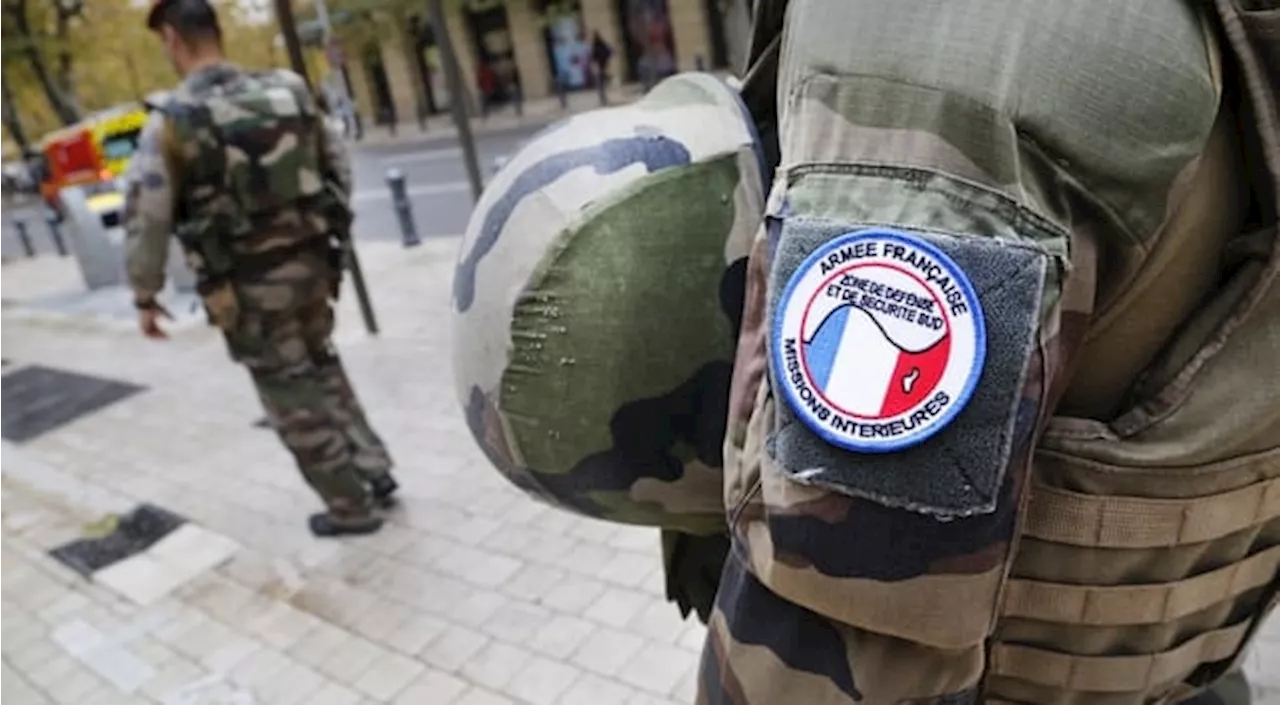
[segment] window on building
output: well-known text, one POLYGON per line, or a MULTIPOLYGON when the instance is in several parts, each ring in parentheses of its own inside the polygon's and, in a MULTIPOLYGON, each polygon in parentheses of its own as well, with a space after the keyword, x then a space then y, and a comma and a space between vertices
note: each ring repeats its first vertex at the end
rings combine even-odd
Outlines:
POLYGON ((661 79, 676 72, 676 61, 669 9, 667 0, 616 0, 626 58, 624 69, 628 80, 637 81, 649 86, 661 79))
POLYGON ((521 83, 515 59, 506 8, 502 3, 489 0, 471 0, 464 6, 464 16, 477 59, 476 75, 472 77, 472 82, 483 96, 488 104, 507 102, 512 98, 514 91, 521 83))
POLYGON ((548 58, 549 76, 554 91, 558 80, 565 90, 578 90, 593 87, 595 80, 591 59, 590 37, 586 36, 579 0, 538 0, 537 9, 543 20, 543 36, 548 58))
POLYGON ((397 118, 390 83, 383 60, 380 45, 371 42, 364 47, 363 54, 363 61, 367 75, 370 88, 372 106, 375 113, 375 122, 379 124, 394 124, 397 118))

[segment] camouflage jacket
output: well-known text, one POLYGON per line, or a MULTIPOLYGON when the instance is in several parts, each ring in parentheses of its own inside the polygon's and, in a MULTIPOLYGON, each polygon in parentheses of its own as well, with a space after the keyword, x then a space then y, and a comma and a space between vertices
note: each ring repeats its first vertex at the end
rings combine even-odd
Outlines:
MULTIPOLYGON (((195 70, 166 99, 164 105, 154 106, 140 136, 138 149, 125 176, 126 190, 125 216, 127 271, 137 300, 154 296, 163 286, 169 238, 183 221, 193 215, 192 200, 207 202, 212 194, 196 192, 191 164, 201 162, 201 145, 193 138, 184 139, 176 128, 173 113, 184 106, 201 106, 224 86, 237 81, 259 80, 288 89, 297 97, 304 113, 319 114, 301 78, 289 71, 277 70, 262 74, 252 74, 225 62, 195 70)), ((320 172, 307 177, 301 164, 289 179, 309 179, 317 184, 330 184, 340 200, 347 201, 351 187, 350 166, 343 140, 321 120, 313 121, 320 172)), ((273 233, 280 233, 287 239, 303 219, 313 219, 317 216, 280 205, 280 228, 260 228, 248 247, 268 249, 275 245, 273 233)), ((287 184, 248 184, 244 185, 267 192, 288 191, 287 184)), ((223 178, 217 174, 204 174, 200 180, 206 182, 198 188, 208 191, 212 182, 223 178)), ((265 220, 259 216, 254 222, 260 224, 265 220)))
MULTIPOLYGON (((751 60, 743 92, 777 165, 767 227, 756 238, 747 269, 747 293, 731 392, 725 455, 726 497, 732 544, 703 656, 699 703, 1180 703, 1238 665, 1249 639, 1275 602, 1280 573, 1280 384, 1274 372, 1280 338, 1276 204, 1280 202, 1280 8, 1269 2, 1133 3, 865 2, 847 0, 757 0, 751 60), (951 444, 960 453, 943 464, 927 446, 856 460, 804 434, 773 370, 773 316, 796 263, 853 224, 877 222, 928 233, 965 232, 969 247, 1034 251, 1041 279, 995 315, 983 391, 1008 387, 1009 407, 951 444), (1001 337, 1032 333, 1015 366, 999 373, 1001 337), (974 463, 963 453, 993 437, 1008 443, 992 463, 974 463), (918 511, 915 495, 962 504, 943 521, 918 511), (959 212, 971 218, 959 227, 935 219, 959 212), (951 478, 952 463, 970 476, 951 478)), ((985 304, 1001 285, 1022 286, 1012 274, 983 292, 985 304)))

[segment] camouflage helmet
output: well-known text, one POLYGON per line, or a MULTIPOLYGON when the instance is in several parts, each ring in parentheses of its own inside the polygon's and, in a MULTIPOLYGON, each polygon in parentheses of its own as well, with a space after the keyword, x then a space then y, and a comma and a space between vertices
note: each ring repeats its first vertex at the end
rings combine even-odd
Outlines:
POLYGON ((751 119, 735 90, 711 74, 687 73, 668 78, 633 105, 590 111, 552 125, 525 144, 495 175, 472 214, 461 248, 452 294, 454 379, 471 433, 493 465, 522 490, 549 503, 600 519, 704 533, 723 531, 722 450, 730 375, 741 309, 747 249, 762 221, 764 190, 763 158, 751 119))

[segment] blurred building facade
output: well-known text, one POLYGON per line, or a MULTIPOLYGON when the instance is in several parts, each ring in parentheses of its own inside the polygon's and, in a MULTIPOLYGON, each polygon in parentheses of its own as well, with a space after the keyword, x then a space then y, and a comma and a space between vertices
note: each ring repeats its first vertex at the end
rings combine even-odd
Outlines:
MULTIPOLYGON (((596 32, 613 51, 605 79, 609 87, 629 83, 648 84, 674 72, 693 69, 737 70, 745 55, 747 0, 445 0, 446 20, 469 96, 465 98, 473 111, 483 104, 496 109, 521 99, 534 100, 554 95, 559 87, 566 91, 595 90, 599 78, 591 60, 593 38, 596 32)), ((367 123, 384 124, 446 113, 450 108, 450 98, 435 38, 424 12, 419 15, 376 10, 359 14, 332 12, 337 45, 328 49, 328 63, 322 59, 312 63, 338 65, 355 107, 367 123)), ((316 22, 300 23, 299 33, 315 54, 325 52, 316 22)))

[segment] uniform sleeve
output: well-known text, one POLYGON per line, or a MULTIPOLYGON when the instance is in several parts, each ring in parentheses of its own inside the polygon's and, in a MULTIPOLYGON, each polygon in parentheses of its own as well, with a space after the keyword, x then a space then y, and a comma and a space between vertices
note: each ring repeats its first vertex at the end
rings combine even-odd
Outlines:
MULTIPOLYGON (((1008 413, 1009 443, 994 489, 994 511, 942 520, 850 490, 829 478, 815 483, 808 468, 833 468, 851 483, 892 475, 903 485, 948 484, 942 469, 966 461, 962 455, 939 453, 926 444, 913 454, 816 456, 825 449, 816 443, 800 448, 792 436, 798 427, 783 392, 783 380, 770 373, 773 330, 767 302, 772 288, 770 273, 787 249, 776 232, 757 238, 748 264, 746 302, 731 388, 725 453, 726 499, 733 541, 712 613, 700 671, 700 703, 731 705, 795 702, 849 705, 968 705, 976 702, 985 660, 984 645, 1016 535, 1018 511, 1038 433, 1067 377, 1068 364, 1081 341, 1093 295, 1094 248, 1082 240, 1072 242, 1072 275, 1060 281, 1061 295, 1046 305, 1034 350, 1026 357, 1008 413), (801 449, 815 459, 801 463, 801 449)), ((989 378, 1010 379, 993 362, 988 363, 989 378)), ((983 303, 996 304, 998 291, 990 287, 983 303)))
POLYGON ((162 138, 165 127, 165 115, 157 110, 151 114, 140 135, 137 150, 126 173, 124 224, 126 235, 126 269, 136 299, 143 300, 154 295, 163 288, 169 240, 175 225, 175 179, 162 153, 162 138))

